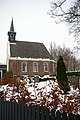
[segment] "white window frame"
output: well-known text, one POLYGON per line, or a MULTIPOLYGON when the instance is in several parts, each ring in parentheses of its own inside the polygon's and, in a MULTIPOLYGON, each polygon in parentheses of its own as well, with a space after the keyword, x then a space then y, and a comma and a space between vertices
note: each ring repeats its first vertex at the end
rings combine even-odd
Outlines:
POLYGON ((38 63, 37 62, 33 62, 33 72, 38 72, 38 63), (37 66, 34 65, 35 63, 36 65, 37 66), (36 68, 35 69, 35 67, 36 67, 36 68))
POLYGON ((22 72, 27 72, 27 62, 23 61, 22 64, 22 68, 21 66, 22 72), (25 70, 23 70, 23 65, 25 64, 26 65, 25 68, 25 70))
POLYGON ((2 70, 0 70, 1 78, 2 80, 2 70))
POLYGON ((53 65, 53 72, 55 72, 54 66, 54 62, 53 65))
POLYGON ((44 62, 44 72, 48 72, 48 62, 44 62), (46 69, 47 67, 47 71, 46 69))

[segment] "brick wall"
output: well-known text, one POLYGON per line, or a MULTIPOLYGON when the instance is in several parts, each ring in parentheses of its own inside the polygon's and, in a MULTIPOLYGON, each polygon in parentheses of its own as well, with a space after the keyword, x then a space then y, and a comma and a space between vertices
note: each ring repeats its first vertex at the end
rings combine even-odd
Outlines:
POLYGON ((54 70, 53 66, 53 62, 51 61, 24 61, 27 62, 27 72, 22 72, 21 67, 21 65, 23 61, 21 60, 9 60, 9 70, 13 72, 14 75, 21 75, 19 76, 24 75, 32 76, 37 75, 41 76, 48 75, 52 75, 50 76, 54 75, 54 71, 52 70, 54 70), (33 62, 37 62, 38 64, 38 72, 33 72, 33 62), (48 72, 44 72, 44 62, 47 62, 48 64, 48 72))

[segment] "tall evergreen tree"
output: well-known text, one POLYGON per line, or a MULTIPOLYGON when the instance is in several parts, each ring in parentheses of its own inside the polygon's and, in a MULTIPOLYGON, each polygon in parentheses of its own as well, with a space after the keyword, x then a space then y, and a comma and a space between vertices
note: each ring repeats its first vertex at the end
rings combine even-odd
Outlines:
POLYGON ((57 79, 60 86, 60 87, 64 92, 65 93, 70 90, 69 89, 68 79, 66 75, 66 68, 65 64, 63 60, 63 57, 61 56, 59 56, 59 58, 57 62, 57 79))

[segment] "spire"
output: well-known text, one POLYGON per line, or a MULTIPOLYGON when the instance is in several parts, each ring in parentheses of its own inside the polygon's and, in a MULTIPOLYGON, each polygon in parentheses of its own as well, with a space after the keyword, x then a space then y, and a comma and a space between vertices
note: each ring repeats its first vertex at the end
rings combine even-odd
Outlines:
POLYGON ((10 31, 8 33, 8 40, 11 42, 15 42, 16 32, 14 32, 14 28, 13 21, 13 17, 12 19, 10 29, 10 31))
POLYGON ((14 32, 14 28, 13 21, 13 16, 12 18, 10 30, 12 32, 14 32))

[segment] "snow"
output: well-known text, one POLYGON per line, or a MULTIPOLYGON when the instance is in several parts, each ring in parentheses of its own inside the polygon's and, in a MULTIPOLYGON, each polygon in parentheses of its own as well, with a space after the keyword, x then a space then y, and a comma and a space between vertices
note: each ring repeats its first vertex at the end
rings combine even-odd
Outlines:
POLYGON ((55 63, 55 61, 47 58, 44 59, 40 58, 35 58, 37 59, 33 58, 26 58, 16 57, 12 57, 8 59, 13 60, 25 60, 29 61, 28 60, 33 61, 37 60, 35 61, 51 61, 55 63))
POLYGON ((58 110, 62 111, 66 111, 69 112, 69 111, 75 114, 77 113, 80 114, 80 96, 78 87, 75 91, 73 88, 73 86, 70 87, 71 89, 68 94, 63 94, 63 92, 59 87, 57 80, 53 81, 54 80, 50 80, 43 82, 35 83, 35 81, 34 81, 31 83, 30 84, 28 80, 19 80, 21 81, 17 81, 17 82, 0 85, 0 97, 5 97, 3 98, 7 101, 13 101, 20 102, 20 101, 26 104, 37 104, 41 106, 49 108, 50 110, 52 109, 56 109, 56 111, 58 110))

